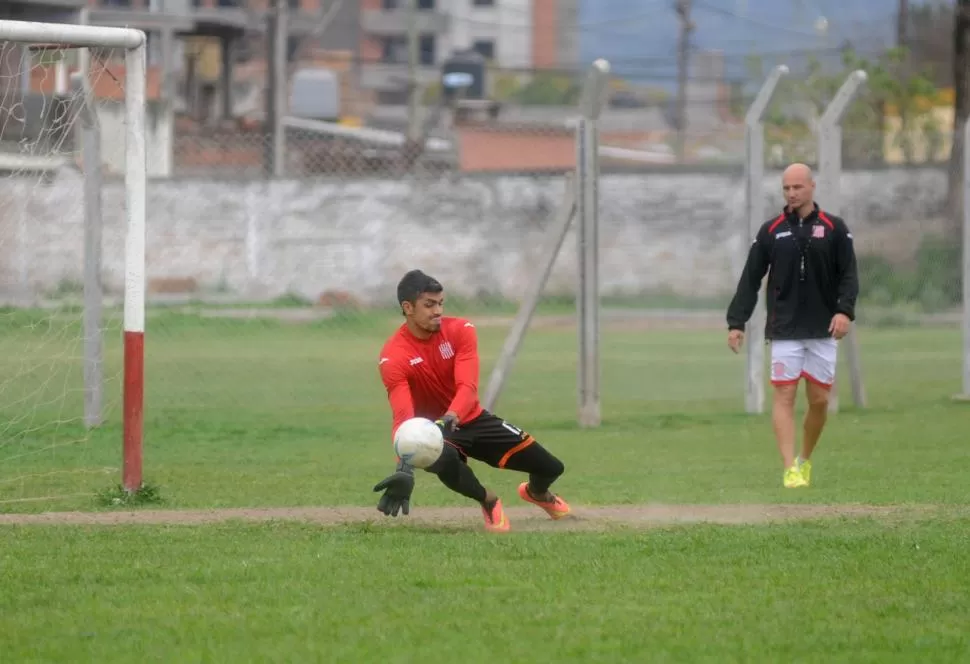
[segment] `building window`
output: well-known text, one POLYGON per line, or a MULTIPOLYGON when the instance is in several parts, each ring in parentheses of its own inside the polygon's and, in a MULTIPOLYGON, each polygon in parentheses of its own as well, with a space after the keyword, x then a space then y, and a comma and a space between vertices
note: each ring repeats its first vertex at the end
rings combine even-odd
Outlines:
POLYGON ((473 42, 472 49, 488 60, 493 60, 495 56, 495 45, 493 40, 477 40, 473 42))
POLYGON ((473 6, 478 7, 493 7, 495 4, 495 0, 473 0, 473 6))
MULTIPOLYGON (((382 42, 382 63, 405 64, 408 60, 408 45, 406 36, 393 36, 384 38, 382 42)), ((419 64, 423 66, 433 66, 436 61, 436 38, 432 35, 421 35, 419 41, 418 52, 419 64)))
POLYGON ((420 37, 419 48, 419 60, 421 65, 428 66, 434 65, 436 61, 436 41, 434 35, 423 35, 420 37))
POLYGON ((401 36, 394 36, 392 37, 385 37, 382 41, 382 62, 389 63, 407 63, 407 41, 405 37, 401 36))

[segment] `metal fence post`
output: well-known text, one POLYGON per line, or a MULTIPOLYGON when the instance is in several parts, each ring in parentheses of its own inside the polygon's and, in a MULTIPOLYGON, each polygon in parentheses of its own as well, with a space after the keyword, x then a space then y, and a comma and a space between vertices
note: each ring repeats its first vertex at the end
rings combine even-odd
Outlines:
POLYGON ((267 178, 280 178, 285 176, 286 143, 287 132, 284 119, 287 114, 288 92, 288 77, 289 0, 275 0, 267 14, 268 25, 266 35, 270 49, 268 55, 268 89, 266 97, 266 129, 269 134, 264 151, 265 174, 267 178))
MULTIPOLYGON (((842 205, 840 188, 842 171, 842 121, 849 106, 867 79, 867 73, 862 70, 856 70, 850 74, 827 107, 820 120, 818 138, 818 186, 816 200, 821 208, 836 214, 841 212, 842 205)), ((862 408, 866 406, 866 398, 859 355, 857 335, 854 324, 844 339, 845 355, 849 365, 850 380, 854 403, 857 407, 862 408)), ((837 412, 839 408, 838 381, 836 380, 831 393, 829 404, 829 412, 837 412)))
POLYGON ((579 321, 579 364, 578 379, 579 403, 578 422, 581 427, 594 427, 600 424, 599 290, 598 229, 599 142, 598 121, 605 99, 610 68, 608 61, 598 59, 593 63, 588 72, 580 105, 581 114, 576 131, 576 206, 578 226, 579 276, 577 307, 579 321))
POLYGON ((541 248, 535 276, 529 283, 523 300, 496 364, 492 371, 483 400, 485 408, 493 408, 504 387, 514 361, 574 218, 578 217, 579 277, 577 302, 580 334, 579 373, 579 423, 583 426, 596 426, 599 422, 598 359, 598 296, 596 227, 598 210, 598 140, 596 122, 603 104, 610 64, 598 59, 593 65, 584 84, 580 105, 581 117, 576 131, 577 160, 575 176, 567 175, 561 204, 554 222, 548 228, 541 248), (586 239, 592 234, 592 242, 586 239))
MULTIPOLYGON (((774 68, 765 81, 745 116, 745 209, 742 236, 749 240, 744 246, 745 253, 765 220, 763 184, 764 176, 764 115, 782 77, 790 71, 787 66, 781 65, 774 68)), ((760 297, 747 327, 745 395, 745 407, 747 413, 763 413, 765 404, 765 390, 763 381, 765 352, 764 342, 765 310, 760 297)))
POLYGON ((490 377, 482 403, 485 408, 492 410, 497 402, 539 302, 544 288, 550 275, 575 215, 576 193, 572 174, 567 174, 562 200, 554 221, 547 229, 543 242, 537 253, 537 272, 534 279, 528 284, 521 304, 490 377))
MULTIPOLYGON (((102 425, 104 388, 103 373, 103 316, 102 257, 103 216, 102 195, 103 179, 101 149, 102 134, 98 112, 93 103, 90 82, 90 50, 82 47, 79 51, 77 86, 77 97, 79 105, 77 136, 79 140, 84 178, 84 207, 83 332, 84 341, 83 345, 84 423, 89 428, 102 425)), ((78 13, 78 24, 89 25, 89 10, 85 8, 78 13)))

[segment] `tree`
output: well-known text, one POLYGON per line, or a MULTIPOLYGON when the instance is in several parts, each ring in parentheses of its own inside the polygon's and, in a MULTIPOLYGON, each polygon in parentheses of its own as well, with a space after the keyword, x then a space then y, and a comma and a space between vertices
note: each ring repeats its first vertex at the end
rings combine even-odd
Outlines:
POLYGON ((553 72, 537 71, 529 82, 514 93, 513 100, 523 105, 534 105, 573 106, 578 103, 581 92, 581 79, 570 74, 553 72))
POLYGON ((907 46, 910 52, 912 66, 928 73, 930 77, 938 87, 950 87, 953 83, 953 41, 949 39, 941 39, 941 35, 953 35, 955 14, 950 7, 943 3, 927 3, 909 7, 908 14, 907 46))
POLYGON ((493 97, 497 100, 532 106, 573 106, 578 103, 581 92, 581 79, 572 73, 540 70, 527 74, 520 72, 506 72, 496 69, 489 69, 493 82, 493 97))
POLYGON ((948 211, 948 232, 953 237, 962 237, 961 232, 963 209, 964 152, 966 148, 964 138, 964 126, 970 116, 970 91, 967 86, 970 82, 970 25, 970 0, 957 0, 954 11, 953 50, 953 76, 955 92, 952 146, 949 171, 947 207, 948 211))
MULTIPOLYGON (((839 63, 824 63, 818 58, 810 58, 802 74, 795 74, 782 80, 773 102, 766 115, 766 124, 790 152, 788 161, 796 159, 814 161, 813 128, 851 72, 860 69, 868 73, 868 81, 847 111, 843 121, 844 136, 843 161, 846 165, 880 163, 885 160, 885 112, 890 109, 899 119, 900 131, 896 133, 897 145, 907 162, 915 161, 917 143, 938 144, 941 132, 926 112, 936 98, 938 90, 929 71, 913 67, 906 48, 889 49, 873 60, 860 57, 847 45, 839 63)), ((750 67, 763 78, 763 67, 753 59, 750 67)))
MULTIPOLYGON (((853 122, 872 117, 873 109, 879 109, 875 129, 870 122, 861 129, 876 133, 868 142, 878 141, 877 153, 883 158, 886 115, 892 113, 899 119, 899 130, 896 134, 896 147, 902 151, 905 163, 914 163, 916 159, 916 149, 919 144, 927 145, 931 148, 938 143, 939 129, 931 113, 938 95, 938 89, 932 79, 932 74, 929 69, 915 70, 907 48, 896 48, 885 51, 877 61, 871 62, 848 52, 845 57, 846 72, 861 69, 868 73, 867 91, 861 96, 862 104, 856 104, 846 119, 847 135, 853 127, 853 122)), ((852 137, 847 137, 846 152, 851 155, 852 137)), ((934 152, 930 148, 927 152, 927 160, 932 160, 934 152)))

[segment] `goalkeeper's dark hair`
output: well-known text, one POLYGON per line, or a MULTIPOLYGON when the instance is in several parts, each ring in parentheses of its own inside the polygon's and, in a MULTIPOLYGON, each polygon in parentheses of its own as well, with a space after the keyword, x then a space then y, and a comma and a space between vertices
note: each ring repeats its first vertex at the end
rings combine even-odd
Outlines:
POLYGON ((399 306, 404 302, 408 302, 415 304, 418 298, 424 293, 430 293, 435 294, 440 293, 444 290, 442 285, 439 281, 419 270, 411 270, 401 279, 397 287, 397 302, 399 306))

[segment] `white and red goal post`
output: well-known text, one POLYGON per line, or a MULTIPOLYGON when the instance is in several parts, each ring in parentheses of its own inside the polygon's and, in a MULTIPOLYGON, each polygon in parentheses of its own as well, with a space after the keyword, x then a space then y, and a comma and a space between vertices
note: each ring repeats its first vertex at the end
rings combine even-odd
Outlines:
POLYGON ((127 492, 137 492, 142 486, 144 379, 146 201, 146 152, 145 129, 146 105, 146 36, 144 32, 132 29, 69 24, 0 20, 0 42, 14 42, 33 49, 60 49, 83 48, 125 49, 125 161, 124 172, 126 215, 124 323, 123 438, 123 460, 122 483, 127 492))

